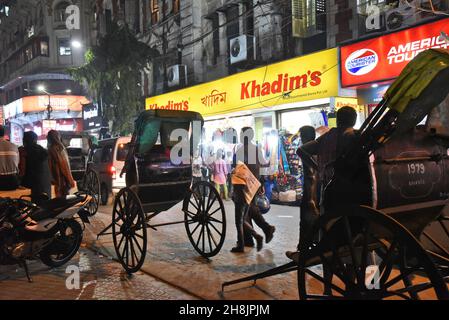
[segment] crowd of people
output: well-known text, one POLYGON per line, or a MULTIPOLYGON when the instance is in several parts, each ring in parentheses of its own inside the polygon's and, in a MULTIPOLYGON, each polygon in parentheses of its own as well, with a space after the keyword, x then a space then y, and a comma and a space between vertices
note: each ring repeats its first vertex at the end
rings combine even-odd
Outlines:
POLYGON ((54 187, 54 197, 63 197, 69 194, 70 189, 75 187, 76 183, 71 174, 69 159, 66 149, 61 140, 60 134, 55 130, 49 131, 47 137, 48 149, 43 148, 38 142, 38 137, 33 131, 25 132, 23 138, 23 146, 19 147, 5 139, 5 131, 4 127, 0 125, 0 191, 12 191, 22 187, 30 189, 32 202, 38 204, 52 197, 52 184, 54 187))
MULTIPOLYGON (((193 182, 206 181, 214 184, 222 199, 227 201, 232 199, 235 205, 235 222, 237 234, 237 244, 230 251, 237 253, 244 252, 245 247, 256 247, 258 251, 262 249, 264 237, 255 230, 253 222, 264 232, 266 244, 273 239, 275 227, 267 222, 254 201, 255 197, 250 202, 245 196, 246 188, 245 184, 232 184, 232 175, 238 163, 244 163, 256 180, 261 180, 260 169, 270 165, 263 155, 258 145, 254 143, 254 129, 245 126, 240 133, 240 144, 235 145, 233 151, 209 147, 202 153, 198 151, 194 154, 192 166, 193 182)), ((0 125, 0 191, 15 190, 21 186, 30 189, 32 201, 38 204, 43 200, 51 197, 51 188, 53 184, 55 197, 65 197, 76 184, 72 176, 67 151, 61 140, 60 134, 54 130, 49 131, 47 136, 48 150, 37 144, 38 136, 33 132, 24 132, 23 146, 19 147, 6 140, 4 127, 0 125)), ((299 134, 303 145, 296 151, 303 163, 304 181, 304 192, 300 210, 300 236, 308 232, 320 213, 320 204, 324 186, 329 182, 333 174, 332 162, 353 143, 354 132, 353 127, 358 116, 353 108, 343 107, 337 111, 337 126, 316 139, 314 127, 308 126, 300 127, 299 134)), ((286 255, 293 259, 294 251, 288 251, 286 255)), ((263 185, 258 192, 263 194, 263 185)))

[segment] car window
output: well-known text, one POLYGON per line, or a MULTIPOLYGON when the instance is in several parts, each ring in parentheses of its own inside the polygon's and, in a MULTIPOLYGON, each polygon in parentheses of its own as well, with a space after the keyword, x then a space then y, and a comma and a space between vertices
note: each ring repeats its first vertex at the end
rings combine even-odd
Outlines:
POLYGON ((130 146, 126 143, 119 143, 117 147, 117 151, 116 160, 119 161, 125 161, 128 153, 129 147, 130 146))
POLYGON ((101 162, 110 162, 112 159, 113 146, 112 145, 108 145, 104 147, 103 150, 101 158, 101 162))

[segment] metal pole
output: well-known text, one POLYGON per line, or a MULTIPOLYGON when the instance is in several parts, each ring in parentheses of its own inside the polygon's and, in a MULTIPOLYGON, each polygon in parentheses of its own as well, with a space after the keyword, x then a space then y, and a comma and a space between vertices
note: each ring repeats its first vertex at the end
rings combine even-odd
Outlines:
POLYGON ((48 97, 47 113, 47 120, 50 120, 51 118, 52 107, 51 106, 51 98, 50 94, 47 93, 48 97))

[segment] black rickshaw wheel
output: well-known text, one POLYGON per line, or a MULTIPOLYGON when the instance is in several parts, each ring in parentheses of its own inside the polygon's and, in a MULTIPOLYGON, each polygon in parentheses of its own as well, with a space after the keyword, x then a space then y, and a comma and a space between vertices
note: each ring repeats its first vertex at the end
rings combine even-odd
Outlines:
POLYGON ((185 216, 185 226, 188 237, 194 248, 200 255, 206 258, 212 257, 219 253, 224 243, 226 232, 226 220, 224 204, 218 192, 213 185, 207 182, 202 181, 196 183, 192 186, 191 190, 185 198, 183 204, 183 209, 185 216))
POLYGON ((145 259, 147 247, 147 227, 145 215, 140 201, 136 193, 129 188, 124 188, 119 191, 115 198, 112 219, 112 233, 114 246, 117 257, 124 268, 129 274, 137 272, 143 264, 145 259))
POLYGON ((319 219, 316 223, 312 231, 301 240, 298 267, 298 289, 300 299, 316 299, 321 300, 344 299, 370 299, 374 300, 389 299, 403 299, 407 300, 424 299, 449 299, 449 294, 446 284, 424 249, 412 234, 394 219, 370 207, 361 206, 349 208, 342 213, 335 214, 329 213, 319 219), (314 236, 320 234, 320 240, 314 243, 314 236))
POLYGON ((100 186, 98 174, 92 169, 88 169, 83 179, 82 186, 81 185, 82 190, 88 194, 92 198, 87 205, 86 208, 90 216, 92 216, 96 214, 98 210, 99 206, 100 192, 100 186))

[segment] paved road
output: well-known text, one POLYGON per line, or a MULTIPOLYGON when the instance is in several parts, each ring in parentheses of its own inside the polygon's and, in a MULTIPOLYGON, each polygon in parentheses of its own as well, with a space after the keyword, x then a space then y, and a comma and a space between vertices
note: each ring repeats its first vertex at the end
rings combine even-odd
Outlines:
MULTIPOLYGON (((165 299, 266 299, 270 300, 274 299, 285 300, 298 298, 296 272, 279 275, 257 281, 256 286, 249 282, 229 287, 222 291, 221 286, 223 282, 261 272, 289 262, 285 255, 285 251, 295 249, 298 239, 299 208, 274 205, 265 218, 276 227, 275 238, 258 253, 255 248, 247 248, 246 253, 238 254, 229 252, 236 242, 233 206, 232 202, 225 202, 227 225, 226 240, 220 253, 210 259, 204 259, 195 251, 189 241, 183 224, 162 227, 155 231, 148 228, 148 247, 145 262, 140 271, 131 277, 127 276, 119 263, 115 259, 112 237, 108 235, 97 240, 96 235, 111 222, 112 206, 100 207, 100 211, 92 219, 91 224, 86 227, 82 249, 69 264, 80 267, 80 289, 68 290, 66 286, 67 274, 66 267, 50 270, 37 261, 30 264, 34 283, 28 283, 23 271, 19 268, 0 266, 0 299, 165 299)), ((181 206, 178 205, 152 219, 151 224, 182 220, 181 206)), ((314 286, 313 280, 307 286, 314 286)))
MULTIPOLYGON (((269 213, 265 216, 268 222, 276 226, 276 231, 272 242, 264 245, 263 249, 258 253, 255 248, 247 248, 245 253, 241 254, 230 253, 230 249, 235 245, 236 237, 234 222, 234 207, 231 201, 225 202, 227 225, 226 240, 220 253, 208 260, 201 257, 193 248, 188 238, 183 224, 160 227, 157 231, 148 228, 148 246, 146 259, 142 270, 167 282, 178 285, 188 292, 205 299, 297 299, 296 272, 277 276, 258 281, 256 287, 249 282, 231 287, 222 292, 221 287, 223 282, 246 276, 272 268, 290 262, 285 256, 285 251, 295 249, 298 239, 299 209, 295 207, 273 205, 269 213)), ((91 241, 89 246, 108 256, 116 256, 110 234, 97 241, 94 237, 101 227, 110 223, 112 207, 102 207, 95 217, 95 221, 89 228, 91 241)), ((181 205, 178 205, 168 211, 161 214, 149 221, 153 224, 182 220, 181 205)))

